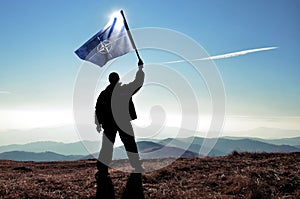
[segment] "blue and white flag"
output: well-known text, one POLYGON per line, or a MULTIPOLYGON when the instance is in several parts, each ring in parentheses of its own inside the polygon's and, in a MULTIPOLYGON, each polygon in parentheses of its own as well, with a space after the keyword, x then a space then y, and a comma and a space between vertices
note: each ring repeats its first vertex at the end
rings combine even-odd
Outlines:
POLYGON ((101 67, 103 66, 110 60, 123 55, 133 50, 133 48, 125 28, 122 15, 118 12, 113 15, 113 16, 106 26, 74 52, 83 60, 89 61, 101 67))

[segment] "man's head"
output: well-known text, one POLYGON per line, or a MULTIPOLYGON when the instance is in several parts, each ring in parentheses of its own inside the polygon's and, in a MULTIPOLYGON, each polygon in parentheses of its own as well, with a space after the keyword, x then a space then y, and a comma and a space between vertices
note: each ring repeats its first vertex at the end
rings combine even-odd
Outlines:
POLYGON ((111 84, 115 84, 119 82, 119 78, 120 79, 118 74, 115 72, 111 72, 113 73, 110 73, 109 77, 109 81, 111 84))

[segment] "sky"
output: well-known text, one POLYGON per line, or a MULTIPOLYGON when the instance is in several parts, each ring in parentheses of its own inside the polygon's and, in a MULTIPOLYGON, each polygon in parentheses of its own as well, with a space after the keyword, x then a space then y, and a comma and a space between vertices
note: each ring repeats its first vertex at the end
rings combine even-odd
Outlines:
MULTIPOLYGON (((120 9, 124 10, 131 29, 150 27, 159 27, 177 31, 196 41, 211 56, 252 49, 267 47, 279 47, 272 50, 260 52, 224 59, 213 60, 224 82, 226 98, 226 112, 224 128, 225 132, 244 130, 262 127, 277 128, 300 131, 300 66, 300 36, 299 10, 300 2, 295 0, 262 0, 244 1, 234 0, 218 1, 214 0, 192 1, 98 1, 94 0, 88 1, 81 0, 75 1, 67 0, 63 1, 55 0, 48 1, 30 0, 2 0, 0 8, 0 51, 1 55, 0 64, 0 133, 7 135, 11 129, 20 131, 37 128, 48 128, 73 123, 72 112, 74 87, 78 73, 83 63, 73 52, 108 23, 110 13, 120 9)), ((160 55, 158 51, 153 56, 145 51, 140 51, 145 62, 170 61, 171 57, 160 55)), ((130 64, 137 64, 133 53, 120 58, 130 64)), ((271 137, 271 135, 262 135, 262 137, 271 137)), ((277 137, 290 136, 282 134, 277 137)), ((137 107, 143 111, 143 106, 137 107)), ((136 122, 143 124, 143 120, 136 122)), ((140 94, 137 99, 142 98, 140 94)), ((208 125, 209 121, 203 126, 208 125)))

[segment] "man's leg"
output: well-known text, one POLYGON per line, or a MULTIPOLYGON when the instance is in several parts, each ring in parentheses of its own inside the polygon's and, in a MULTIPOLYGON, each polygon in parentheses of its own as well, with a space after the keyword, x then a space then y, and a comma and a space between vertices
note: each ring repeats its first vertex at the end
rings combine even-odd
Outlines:
POLYGON ((121 140, 122 141, 124 145, 130 162, 131 166, 137 170, 138 171, 142 172, 143 170, 138 152, 137 146, 135 141, 133 129, 130 122, 126 129, 126 132, 121 129, 118 129, 121 140))
POLYGON ((114 144, 117 131, 117 129, 115 128, 105 128, 103 134, 102 142, 102 146, 100 152, 97 163, 97 169, 99 170, 99 174, 108 175, 108 166, 110 163, 112 159, 113 150, 113 146, 114 144))

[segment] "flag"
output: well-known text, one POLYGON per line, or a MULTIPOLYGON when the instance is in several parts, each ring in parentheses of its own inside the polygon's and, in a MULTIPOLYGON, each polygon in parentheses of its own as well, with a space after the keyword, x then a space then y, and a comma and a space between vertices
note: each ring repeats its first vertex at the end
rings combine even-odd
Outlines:
POLYGON ((105 65, 108 61, 125 54, 129 52, 133 49, 130 39, 126 31, 124 24, 122 15, 118 12, 119 13, 115 13, 106 26, 85 43, 78 49, 74 52, 78 55, 78 57, 84 60, 89 61, 101 67, 105 65))

